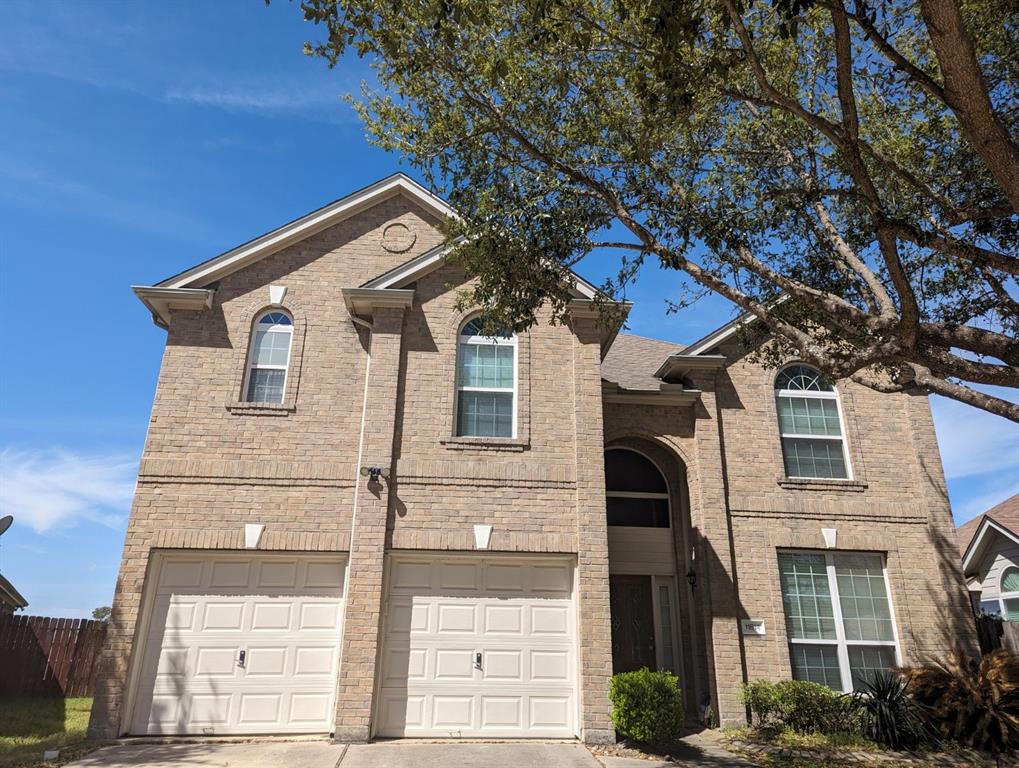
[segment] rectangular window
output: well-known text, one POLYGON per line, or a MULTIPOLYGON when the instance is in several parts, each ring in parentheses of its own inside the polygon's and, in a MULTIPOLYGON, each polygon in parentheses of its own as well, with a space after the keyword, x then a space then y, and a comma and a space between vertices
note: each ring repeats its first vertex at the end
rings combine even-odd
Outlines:
POLYGON ((845 479, 849 477, 838 403, 834 392, 804 393, 791 394, 785 390, 780 390, 776 400, 786 476, 794 478, 845 479))
POLYGON ((675 653, 673 638, 672 604, 671 604, 669 587, 663 583, 658 586, 659 592, 660 636, 661 640, 663 669, 676 672, 675 653))
POLYGON ((778 556, 781 588, 794 678, 819 682, 841 691, 861 690, 878 672, 894 667, 897 656, 895 631, 887 589, 883 558, 878 554, 781 552, 778 556))
POLYGON ((458 352, 457 375, 456 436, 485 437, 515 437, 516 365, 516 337, 506 334, 484 336, 476 322, 471 322, 461 332, 458 352))

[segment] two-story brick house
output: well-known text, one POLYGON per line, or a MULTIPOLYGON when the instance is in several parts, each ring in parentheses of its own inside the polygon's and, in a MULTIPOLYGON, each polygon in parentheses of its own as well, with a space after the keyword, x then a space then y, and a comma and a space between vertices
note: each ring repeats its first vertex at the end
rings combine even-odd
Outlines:
POLYGON ((475 313, 456 310, 456 291, 467 278, 446 259, 438 225, 449 206, 407 178, 397 174, 154 286, 134 289, 168 335, 127 535, 92 721, 92 735, 322 732, 347 741, 391 736, 574 737, 594 743, 613 739, 607 692, 611 673, 646 666, 677 671, 691 715, 707 702, 722 724, 744 720, 738 689, 743 679, 803 677, 848 690, 877 669, 944 651, 971 632, 938 450, 925 395, 882 395, 844 381, 834 386, 797 361, 777 372, 745 359, 732 324, 687 347, 615 332, 598 324, 593 288, 578 277, 568 324, 553 325, 545 318, 526 333, 492 335, 475 313))

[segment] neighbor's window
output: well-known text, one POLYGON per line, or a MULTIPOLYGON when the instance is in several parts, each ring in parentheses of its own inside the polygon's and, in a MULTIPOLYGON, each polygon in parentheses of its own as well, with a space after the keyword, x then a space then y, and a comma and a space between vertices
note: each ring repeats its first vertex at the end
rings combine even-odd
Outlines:
POLYGON ((1011 566, 1003 571, 1000 582, 1000 590, 1001 616, 1010 621, 1019 621, 1019 568, 1011 566))
POLYGON ((462 329, 459 336, 456 417, 456 435, 474 437, 514 437, 516 432, 517 366, 517 337, 507 332, 496 332, 495 336, 483 335, 486 321, 480 317, 468 322, 462 329))
POLYGON ((849 475, 838 395, 831 383, 818 371, 804 365, 794 365, 781 370, 776 381, 776 400, 786 476, 793 478, 828 479, 847 479, 849 475))
POLYGON ((261 315, 254 324, 254 331, 248 358, 248 366, 244 389, 246 402, 279 404, 283 402, 293 331, 293 324, 290 315, 280 311, 269 311, 261 315))
POLYGON ((864 681, 871 681, 876 673, 890 669, 897 664, 897 648, 882 556, 876 554, 780 552, 778 556, 780 578, 789 644, 793 678, 821 683, 843 692, 862 689, 864 681))
POLYGON ((664 477, 656 465, 642 454, 632 450, 618 448, 605 451, 605 465, 607 524, 615 526, 650 527, 668 528, 670 524, 668 488, 664 477))

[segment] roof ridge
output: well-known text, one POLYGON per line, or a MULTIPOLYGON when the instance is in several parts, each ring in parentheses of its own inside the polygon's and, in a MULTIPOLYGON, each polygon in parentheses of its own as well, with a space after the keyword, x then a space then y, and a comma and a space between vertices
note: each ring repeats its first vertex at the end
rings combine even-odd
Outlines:
POLYGON ((619 335, 624 335, 651 341, 678 346, 682 348, 687 347, 682 343, 646 336, 642 334, 638 334, 627 331, 621 331, 619 335))

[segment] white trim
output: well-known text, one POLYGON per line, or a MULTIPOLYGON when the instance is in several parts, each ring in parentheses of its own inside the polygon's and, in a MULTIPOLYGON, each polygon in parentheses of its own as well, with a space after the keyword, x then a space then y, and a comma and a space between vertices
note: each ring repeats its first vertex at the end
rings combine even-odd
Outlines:
POLYGON ((491 336, 465 336, 462 329, 482 315, 473 315, 465 320, 461 325, 457 335, 455 378, 455 390, 453 406, 453 432, 455 438, 478 438, 515 439, 518 434, 519 376, 519 351, 518 338, 515 333, 510 338, 491 336), (512 418, 510 436, 471 435, 459 433, 459 401, 461 392, 487 392, 512 395, 511 408, 512 418), (462 361, 461 348, 462 344, 476 345, 513 347, 513 388, 499 387, 460 386, 460 370, 462 361))
MULTIPOLYGON (((796 639, 787 635, 786 640, 789 645, 836 646, 843 693, 851 693, 854 689, 848 651, 850 647, 872 647, 876 646, 893 648, 896 667, 902 664, 899 636, 888 575, 887 559, 883 553, 847 550, 829 551, 782 548, 778 550, 778 555, 791 554, 822 556, 825 561, 825 567, 836 635, 836 639, 796 639), (841 556, 861 555, 880 558, 881 566, 893 636, 893 640, 848 640, 845 635, 844 619, 841 605, 842 597, 838 589, 835 560, 841 556)), ((784 604, 785 598, 781 588, 781 567, 779 567, 780 585, 779 593, 784 604)), ((785 612, 783 605, 783 617, 785 612)))
POLYGON ((173 288, 190 287, 197 283, 204 284, 233 272, 313 234, 348 218, 383 200, 402 192, 441 218, 457 218, 457 213, 449 204, 404 174, 396 173, 291 222, 194 267, 158 283, 156 287, 173 288))
MULTIPOLYGON (((744 312, 736 318, 686 347, 682 354, 688 356, 697 356, 716 346, 738 332, 741 328, 758 320, 757 316, 750 312, 744 312)), ((783 294, 769 304, 769 308, 773 308, 788 300, 789 294, 783 294)))
POLYGON ((211 308, 215 291, 211 289, 185 288, 170 288, 143 286, 136 285, 131 287, 133 292, 151 312, 155 323, 164 328, 169 328, 171 309, 200 311, 211 308))
POLYGON ((286 388, 289 377, 289 369, 291 361, 294 336, 294 319, 291 313, 282 308, 273 307, 258 313, 251 325, 245 374, 240 395, 240 402, 265 402, 281 405, 286 401, 286 388), (288 334, 287 361, 285 365, 256 365, 254 355, 258 326, 263 318, 271 314, 284 314, 290 319, 290 324, 285 326, 273 326, 264 333, 284 333, 288 334), (279 404, 269 401, 257 401, 249 400, 250 375, 255 369, 264 370, 284 370, 284 377, 279 404))
POLYGON ((990 517, 985 516, 971 540, 965 551, 962 562, 962 566, 964 573, 968 572, 973 558, 977 551, 981 548, 983 538, 989 529, 993 529, 1013 542, 1019 545, 1019 537, 1014 533, 990 517))

